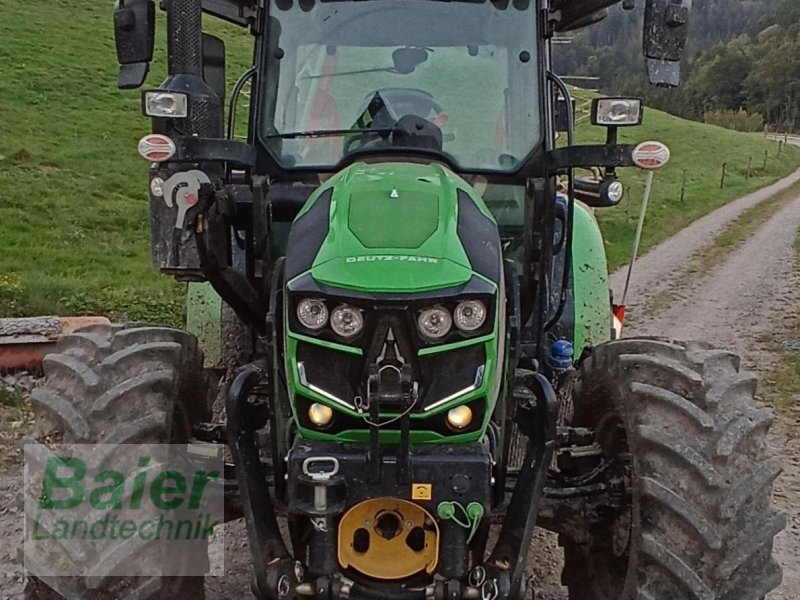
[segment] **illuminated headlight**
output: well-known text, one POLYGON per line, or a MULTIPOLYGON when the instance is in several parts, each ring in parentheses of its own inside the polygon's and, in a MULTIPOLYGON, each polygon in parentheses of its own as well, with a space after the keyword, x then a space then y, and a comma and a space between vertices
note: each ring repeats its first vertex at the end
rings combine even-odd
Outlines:
POLYGON ((328 320, 328 311, 323 301, 318 299, 307 299, 300 300, 296 312, 299 322, 305 327, 312 330, 318 330, 324 327, 328 320))
POLYGON ((364 325, 364 320, 361 312, 359 309, 346 305, 340 305, 331 312, 330 323, 331 327, 336 334, 342 337, 347 338, 352 337, 360 333, 364 325))
POLYGON ((440 306, 436 306, 421 311, 418 317, 417 322, 419 333, 425 338, 435 340, 443 337, 449 332, 452 326, 452 317, 448 310, 440 306))
POLYGON ((592 110, 592 121, 593 125, 616 127, 641 125, 642 119, 642 102, 640 99, 628 98, 598 98, 593 101, 592 110))
POLYGON ((485 305, 481 302, 477 300, 467 300, 459 303, 454 312, 454 321, 457 328, 462 331, 469 332, 473 331, 481 327, 485 323, 487 313, 485 305))
POLYGON ((472 421, 473 415, 472 410, 466 405, 461 405, 450 410, 447 414, 447 422, 450 427, 455 430, 462 430, 469 426, 472 421))
POLYGON ((317 427, 324 427, 330 424, 333 417, 333 410, 328 406, 318 403, 313 403, 308 410, 308 417, 310 422, 317 427))
POLYGON ((184 118, 188 116, 188 96, 182 93, 155 91, 146 91, 144 94, 144 111, 146 116, 155 117, 178 118, 184 118))

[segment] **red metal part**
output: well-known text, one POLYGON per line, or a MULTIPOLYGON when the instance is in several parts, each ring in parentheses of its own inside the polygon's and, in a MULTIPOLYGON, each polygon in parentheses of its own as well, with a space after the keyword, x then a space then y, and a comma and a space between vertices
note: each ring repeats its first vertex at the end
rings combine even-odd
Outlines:
MULTIPOLYGON (((14 321, 14 334, 4 335, 0 333, 0 373, 36 370, 40 369, 45 355, 52 352, 59 335, 67 334, 88 326, 110 324, 109 318, 93 316, 84 317, 62 317, 55 319, 58 324, 57 330, 42 333, 40 327, 42 321, 35 319, 0 319, 0 323, 14 321), (30 330, 25 332, 26 324, 30 324, 30 330)), ((49 322, 53 318, 46 318, 49 322)), ((1 333, 4 328, 0 327, 1 333)))

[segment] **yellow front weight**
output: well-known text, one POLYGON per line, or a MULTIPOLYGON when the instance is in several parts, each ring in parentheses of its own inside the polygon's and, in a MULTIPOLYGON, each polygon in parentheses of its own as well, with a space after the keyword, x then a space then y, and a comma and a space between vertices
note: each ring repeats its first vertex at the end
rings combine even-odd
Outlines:
POLYGON ((438 525, 428 512, 412 502, 395 498, 378 498, 364 501, 352 507, 344 516, 339 524, 338 543, 339 562, 343 568, 352 568, 371 577, 388 580, 402 579, 423 571, 434 573, 438 560, 438 525))

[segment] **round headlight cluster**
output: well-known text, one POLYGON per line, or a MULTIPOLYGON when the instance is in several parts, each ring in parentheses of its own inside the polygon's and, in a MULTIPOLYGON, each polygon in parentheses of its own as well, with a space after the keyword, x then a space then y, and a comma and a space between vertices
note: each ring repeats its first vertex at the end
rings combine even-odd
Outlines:
POLYGON ((361 310, 344 304, 334 309, 331 315, 331 327, 336 334, 342 337, 347 338, 355 336, 363 329, 364 321, 361 310))
POLYGON ((435 306, 421 311, 417 320, 418 330, 423 337, 429 339, 438 339, 444 337, 451 329, 453 320, 451 314, 446 308, 439 306, 435 306))
POLYGON ((444 337, 451 329, 454 324, 461 331, 469 333, 478 329, 485 323, 487 315, 487 308, 483 302, 476 300, 466 300, 458 303, 452 314, 445 308, 439 305, 422 310, 419 314, 417 321, 418 330, 425 339, 436 340, 444 337))
POLYGON ((328 320, 328 311, 324 301, 317 299, 309 299, 308 298, 300 301, 297 307, 297 317, 301 324, 311 330, 319 330, 323 328, 328 320))
POLYGON ((309 329, 315 331, 321 330, 329 322, 332 330, 339 336, 345 338, 350 338, 361 332, 364 326, 364 318, 360 309, 344 304, 337 306, 330 314, 324 301, 320 299, 307 298, 298 302, 296 313, 300 324, 309 329))
POLYGON ((483 325, 486 319, 486 307, 482 302, 475 300, 467 300, 459 303, 454 312, 454 320, 456 325, 460 330, 468 332, 475 331, 483 325))

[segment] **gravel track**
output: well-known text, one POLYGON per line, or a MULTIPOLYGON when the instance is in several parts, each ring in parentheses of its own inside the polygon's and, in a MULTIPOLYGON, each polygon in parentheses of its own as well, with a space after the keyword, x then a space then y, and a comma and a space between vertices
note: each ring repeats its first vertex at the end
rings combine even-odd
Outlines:
MULTIPOLYGON (((800 181, 800 169, 787 177, 774 184, 736 200, 699 219, 637 260, 636 267, 631 281, 628 297, 632 300, 627 304, 636 312, 657 294, 668 289, 695 253, 722 233, 728 226, 748 209, 765 201, 800 181)), ((617 298, 621 298, 624 288, 627 269, 623 268, 612 275, 611 284, 617 298)))

